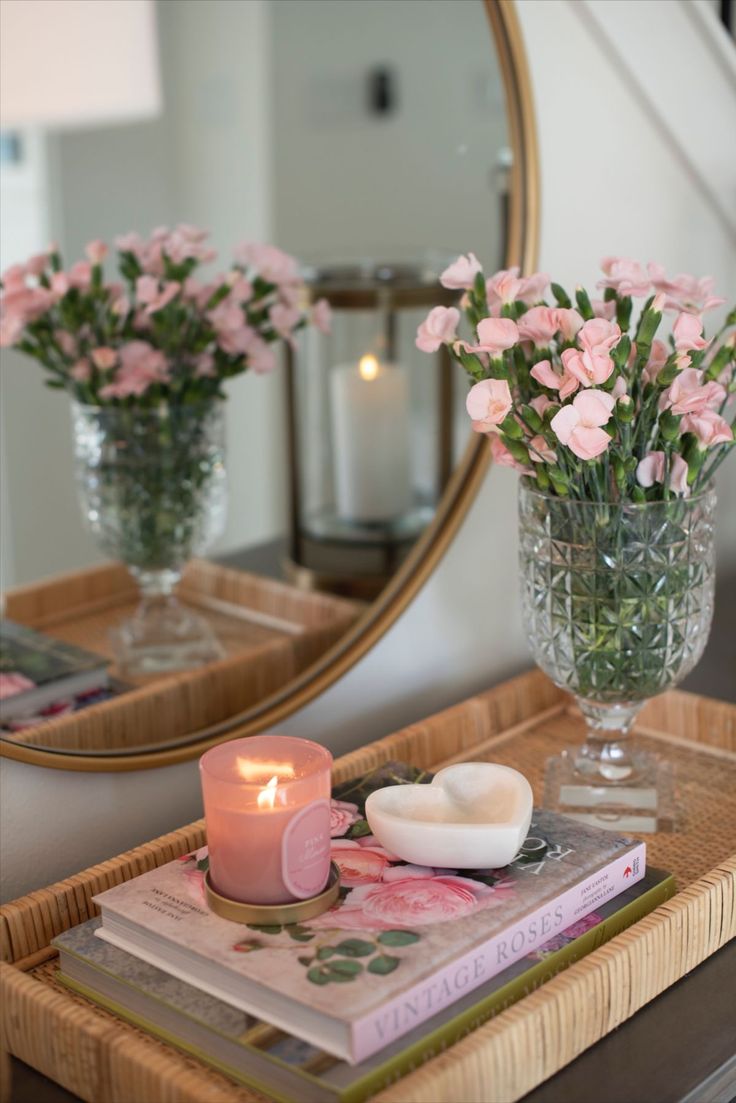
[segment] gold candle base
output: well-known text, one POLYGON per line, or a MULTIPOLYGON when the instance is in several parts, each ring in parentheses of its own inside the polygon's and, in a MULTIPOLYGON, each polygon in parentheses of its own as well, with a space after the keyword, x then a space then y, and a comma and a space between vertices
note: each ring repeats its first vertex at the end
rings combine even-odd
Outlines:
POLYGON ((205 888, 208 907, 219 916, 228 920, 239 923, 266 925, 285 925, 302 923, 321 914, 330 908, 338 900, 340 885, 340 875, 338 866, 331 861, 329 878, 326 888, 317 896, 284 904, 264 905, 245 903, 225 897, 217 893, 211 885, 209 870, 205 874, 205 888))

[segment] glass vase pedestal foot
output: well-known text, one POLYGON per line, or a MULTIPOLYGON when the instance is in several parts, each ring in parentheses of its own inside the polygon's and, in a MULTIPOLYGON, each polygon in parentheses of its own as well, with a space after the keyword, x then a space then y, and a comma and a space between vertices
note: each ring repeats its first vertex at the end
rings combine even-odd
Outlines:
POLYGON ((677 830, 677 810, 674 792, 674 774, 670 764, 656 755, 633 746, 629 748, 628 739, 621 743, 590 741, 580 747, 570 748, 547 760, 543 806, 590 825, 626 833, 672 832, 677 830))
POLYGON ((225 652, 205 618, 183 604, 171 593, 148 595, 144 594, 143 599, 133 615, 111 631, 111 639, 118 667, 123 677, 139 678, 184 670, 224 658, 225 652))

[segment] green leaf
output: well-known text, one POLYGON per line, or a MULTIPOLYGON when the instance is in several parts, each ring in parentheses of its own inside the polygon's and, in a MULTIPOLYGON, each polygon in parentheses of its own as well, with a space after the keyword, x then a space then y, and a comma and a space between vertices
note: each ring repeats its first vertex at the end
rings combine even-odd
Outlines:
POLYGON ((369 962, 367 968, 370 973, 381 975, 387 975, 394 971, 400 964, 400 959, 389 955, 378 955, 369 962))
POLYGON ((275 935, 281 933, 282 929, 282 925, 254 924, 248 924, 249 929, 255 930, 265 934, 275 935))
POLYGON ((317 959, 321 961, 325 960, 333 955, 336 951, 335 947, 329 946, 323 946, 318 949, 316 955, 317 959))
POLYGON ((353 825, 348 833, 348 837, 353 838, 358 838, 371 834, 371 830, 367 820, 360 820, 353 825))
POLYGON ((289 935, 292 940, 303 943, 310 942, 314 938, 314 934, 298 932, 289 929, 289 935))
POLYGON ((379 934, 377 940, 380 944, 395 947, 409 945, 415 943, 420 940, 421 936, 415 932, 404 930, 389 930, 379 934))
POLYGON ((311 967, 307 973, 307 979, 311 982, 318 985, 323 986, 329 983, 330 978, 325 968, 323 967, 311 967))
POLYGON ((374 943, 356 938, 352 938, 339 943, 336 947, 336 952, 340 953, 350 958, 369 956, 374 952, 375 948, 374 943))
POLYGON ((328 969, 330 974, 338 974, 342 976, 346 976, 353 977, 363 971, 363 964, 357 961, 349 959, 335 959, 329 963, 328 969))
POLYGON ((314 960, 314 958, 307 956, 299 956, 297 959, 299 963, 305 966, 310 966, 314 960))
POLYGON ((208 856, 198 861, 196 867, 198 871, 204 872, 208 871, 209 867, 209 858, 208 856))

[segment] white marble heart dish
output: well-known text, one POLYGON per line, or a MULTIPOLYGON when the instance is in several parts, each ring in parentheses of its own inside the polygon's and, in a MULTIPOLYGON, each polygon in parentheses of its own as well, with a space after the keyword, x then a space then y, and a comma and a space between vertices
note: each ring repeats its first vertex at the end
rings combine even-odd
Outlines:
POLYGON ((366 800, 366 817, 372 832, 385 848, 405 861, 424 866, 453 869, 475 869, 498 868, 508 864, 517 854, 527 835, 532 815, 533 798, 530 784, 521 773, 503 765, 481 762, 456 764, 440 770, 429 784, 394 785, 372 792, 366 800))

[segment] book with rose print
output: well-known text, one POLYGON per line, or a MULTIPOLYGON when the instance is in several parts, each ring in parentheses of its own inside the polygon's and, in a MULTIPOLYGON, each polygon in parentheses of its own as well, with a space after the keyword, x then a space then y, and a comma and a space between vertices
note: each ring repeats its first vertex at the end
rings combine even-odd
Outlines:
POLYGON ((349 1065, 314 1046, 274 1028, 95 937, 100 921, 95 918, 59 935, 52 944, 60 951, 60 981, 77 993, 216 1068, 235 1080, 284 1103, 362 1103, 438 1054, 664 903, 677 891, 673 877, 649 866, 642 880, 575 923, 487 982, 358 1065, 349 1065))
POLYGON ((481 985, 641 879, 645 872, 645 844, 547 812, 535 812, 527 842, 510 866, 497 870, 458 871, 408 865, 388 854, 371 835, 363 814, 366 797, 376 788, 428 780, 432 776, 395 762, 333 790, 332 856, 341 869, 341 898, 334 908, 307 923, 283 927, 243 926, 208 912, 202 883, 207 865, 206 848, 95 896, 103 917, 98 937, 231 1005, 276 1026, 353 1064, 368 1058, 481 985))

